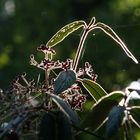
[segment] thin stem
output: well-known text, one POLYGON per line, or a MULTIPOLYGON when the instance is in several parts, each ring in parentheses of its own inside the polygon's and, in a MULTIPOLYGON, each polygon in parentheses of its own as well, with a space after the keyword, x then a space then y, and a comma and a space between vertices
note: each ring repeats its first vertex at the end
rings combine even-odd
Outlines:
POLYGON ((133 140, 130 138, 132 138, 130 130, 130 127, 128 122, 127 120, 124 124, 124 128, 125 136, 126 140, 133 140))
POLYGON ((138 122, 131 116, 133 115, 130 115, 130 118, 135 125, 140 128, 140 126, 138 122))
POLYGON ((46 88, 48 88, 49 84, 49 77, 48 72, 49 71, 45 70, 45 80, 46 88))
POLYGON ((85 40, 87 37, 88 33, 94 29, 94 25, 96 21, 95 17, 93 17, 88 25, 86 25, 81 37, 78 47, 74 61, 73 66, 73 70, 76 71, 80 58, 84 49, 84 46, 85 40))
POLYGON ((130 116, 128 111, 126 111, 125 114, 126 119, 123 126, 124 126, 124 132, 126 140, 132 140, 132 132, 131 123, 130 116))
POLYGON ((98 138, 102 140, 106 140, 107 139, 94 133, 87 130, 81 128, 74 125, 71 125, 76 129, 86 133, 98 138))
POLYGON ((84 47, 84 43, 87 36, 89 32, 89 29, 87 28, 86 27, 81 37, 78 47, 74 61, 73 66, 73 70, 76 71, 78 63, 80 59, 80 57, 82 53, 84 47))

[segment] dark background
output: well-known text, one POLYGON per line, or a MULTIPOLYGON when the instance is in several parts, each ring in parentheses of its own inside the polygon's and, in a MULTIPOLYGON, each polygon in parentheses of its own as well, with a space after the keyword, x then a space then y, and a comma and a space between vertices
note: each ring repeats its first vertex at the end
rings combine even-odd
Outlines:
MULTIPOLYGON (((112 27, 114 31, 118 34, 127 45, 128 47, 138 60, 140 61, 140 50, 139 46, 140 42, 139 36, 140 32, 140 0, 110 0, 106 1, 100 0, 42 0, 0 0, 0 88, 6 88, 9 86, 10 82, 15 76, 24 72, 27 72, 29 78, 36 78, 40 72, 35 68, 29 65, 29 58, 30 54, 34 53, 38 60, 41 60, 42 56, 36 49, 40 44, 46 44, 47 42, 60 28, 69 23, 76 20, 84 20, 88 23, 92 17, 95 16, 97 21, 100 21, 112 27)), ((140 66, 127 57, 120 47, 110 38, 101 31, 96 31, 88 36, 88 41, 86 42, 86 46, 85 53, 81 60, 81 67, 85 61, 89 61, 93 66, 94 70, 98 75, 98 82, 109 92, 115 89, 121 89, 123 88, 132 81, 136 80, 140 77, 139 72, 140 66), (95 33, 95 36, 92 35, 95 33)), ((55 59, 61 59, 71 58, 74 56, 81 32, 76 31, 72 34, 56 47, 57 55, 55 59)))

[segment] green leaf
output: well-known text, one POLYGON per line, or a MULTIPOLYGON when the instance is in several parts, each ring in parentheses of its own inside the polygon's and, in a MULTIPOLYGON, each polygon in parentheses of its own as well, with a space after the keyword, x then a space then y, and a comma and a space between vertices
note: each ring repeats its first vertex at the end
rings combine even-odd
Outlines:
POLYGON ((86 25, 86 23, 84 21, 80 20, 78 21, 73 22, 69 24, 68 24, 62 28, 48 41, 46 45, 50 47, 52 47, 64 40, 68 35, 77 30, 81 27, 87 26, 86 25))
POLYGON ((60 73, 54 82, 54 93, 57 94, 58 94, 71 87, 76 81, 76 73, 75 75, 74 71, 70 70, 66 70, 68 71, 64 71, 60 72, 60 73))
POLYGON ((111 28, 107 25, 103 23, 99 22, 97 23, 95 28, 98 28, 105 32, 108 36, 110 36, 113 40, 119 44, 124 51, 128 57, 130 57, 137 65, 138 63, 138 61, 134 56, 129 50, 122 40, 120 38, 113 30, 112 28, 111 28))
POLYGON ((132 90, 131 88, 131 90, 129 89, 127 90, 131 91, 127 100, 128 100, 128 106, 132 107, 135 106, 140 106, 140 95, 136 90, 132 90))
POLYGON ((48 140, 46 139, 50 140, 54 140, 56 136, 56 129, 55 125, 56 125, 55 119, 53 115, 54 114, 48 113, 47 113, 42 117, 40 127, 39 137, 38 135, 39 139, 40 140, 48 140))
POLYGON ((76 112, 74 112, 71 108, 69 104, 64 101, 58 96, 53 94, 49 94, 52 98, 52 99, 57 105, 63 113, 67 116, 70 121, 76 125, 79 125, 79 120, 77 115, 76 112))
POLYGON ((133 117, 134 121, 132 120, 135 124, 137 123, 138 124, 137 126, 139 125, 140 126, 140 106, 136 106, 134 107, 130 110, 130 113, 132 116, 133 117), (136 122, 136 123, 135 122, 136 122))
POLYGON ((140 106, 140 99, 138 98, 139 99, 135 98, 132 98, 131 100, 131 97, 128 103, 128 104, 130 107, 133 106, 140 106))
POLYGON ((94 100, 97 101, 102 97, 108 94, 107 93, 107 92, 97 83, 91 80, 87 79, 84 79, 80 81, 84 87, 89 93, 94 100))
POLYGON ((124 93, 121 91, 117 91, 113 92, 105 96, 98 100, 99 101, 95 104, 93 106, 91 110, 88 114, 87 116, 81 125, 83 127, 87 127, 91 129, 91 130, 95 130, 104 122, 107 117, 109 112, 113 106, 118 105, 118 104, 123 97, 124 97, 124 93))
POLYGON ((106 134, 107 138, 109 138, 115 134, 118 130, 121 125, 122 122, 125 115, 124 114, 125 108, 122 106, 114 106, 109 113, 107 122, 106 127, 106 134))

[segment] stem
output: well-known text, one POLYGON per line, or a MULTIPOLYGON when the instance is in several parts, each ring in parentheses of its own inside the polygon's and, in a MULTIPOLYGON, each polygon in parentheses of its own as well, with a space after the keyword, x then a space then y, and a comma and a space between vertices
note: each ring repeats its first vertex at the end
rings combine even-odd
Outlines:
POLYGON ((81 37, 78 47, 74 61, 73 66, 73 70, 76 71, 79 60, 82 53, 84 47, 84 43, 87 36, 89 32, 89 29, 87 28, 86 27, 81 37))
POLYGON ((102 140, 107 140, 107 139, 94 133, 87 130, 81 128, 74 125, 72 125, 74 128, 88 134, 98 138, 102 140))
POLYGON ((132 140, 131 137, 132 139, 131 135, 129 125, 127 121, 124 123, 124 131, 126 140, 132 140))
POLYGON ((85 40, 89 32, 93 30, 94 29, 94 25, 96 20, 95 17, 93 17, 88 25, 86 25, 81 37, 78 47, 75 58, 73 64, 73 70, 76 71, 77 67, 78 64, 82 53, 83 52, 85 40))
POLYGON ((131 122, 130 117, 128 113, 128 110, 125 115, 126 119, 123 126, 124 126, 124 132, 126 140, 132 140, 133 135, 132 134, 131 122))
POLYGON ((48 72, 49 71, 45 70, 45 78, 46 88, 48 88, 49 84, 49 77, 48 72))

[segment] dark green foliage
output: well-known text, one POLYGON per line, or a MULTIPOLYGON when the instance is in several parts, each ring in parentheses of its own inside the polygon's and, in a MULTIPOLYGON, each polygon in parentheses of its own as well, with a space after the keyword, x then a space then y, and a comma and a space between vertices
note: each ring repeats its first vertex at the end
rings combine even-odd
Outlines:
POLYGON ((122 121, 124 117, 124 113, 125 109, 123 106, 114 106, 109 113, 107 122, 106 127, 106 134, 107 138, 111 138, 111 136, 113 136, 118 130, 121 125, 122 121))
MULTIPOLYGON (((140 106, 140 98, 130 98, 128 105, 131 107, 132 106, 140 106)), ((133 94, 133 93, 132 92, 132 94, 133 94)))
POLYGON ((83 121, 82 126, 83 127, 87 127, 91 129, 92 130, 96 130, 103 122, 107 117, 109 112, 113 106, 117 105, 119 102, 124 96, 122 92, 118 92, 114 93, 111 93, 101 98, 97 103, 97 104, 94 105, 91 110, 88 114, 85 120, 83 121))
POLYGON ((127 55, 129 57, 136 63, 138 64, 138 61, 137 60, 133 55, 128 49, 126 46, 116 33, 108 26, 103 23, 98 22, 97 24, 97 28, 100 28, 102 30, 108 35, 121 46, 121 47, 127 55))
POLYGON ((80 80, 80 81, 84 87, 89 93, 94 100, 97 101, 102 97, 108 94, 107 93, 98 83, 97 83, 91 80, 87 79, 82 79, 84 80, 80 80))
MULTIPOLYGON (((119 37, 113 30, 120 30, 123 39, 125 38, 128 45, 134 47, 139 44, 139 40, 138 36, 133 37, 138 30, 133 28, 127 31, 112 26, 112 28, 101 22, 96 22, 95 17, 94 16, 88 25, 85 21, 79 19, 87 19, 92 15, 97 17, 97 20, 100 16, 105 23, 109 14, 109 25, 128 25, 129 21, 133 24, 139 24, 139 2, 136 3, 131 1, 127 2, 127 6, 122 0, 117 0, 115 6, 113 1, 104 2, 92 1, 66 1, 62 0, 61 3, 59 1, 45 0, 40 1, 28 0, 21 1, 11 0, 0 0, 0 36, 1 40, 0 45, 0 67, 1 71, 0 76, 1 80, 0 85, 6 87, 5 80, 12 81, 9 89, 5 91, 0 90, 0 139, 6 136, 7 133, 14 132, 10 134, 21 134, 21 140, 24 133, 23 129, 29 121, 32 128, 28 127, 27 133, 36 136, 39 130, 38 140, 72 140, 73 136, 71 124, 73 126, 75 134, 74 136, 79 135, 83 132, 95 137, 103 139, 98 128, 103 129, 108 116, 106 131, 107 137, 110 137, 118 131, 124 116, 124 109, 126 119, 123 125, 125 134, 124 139, 131 140, 131 128, 129 131, 132 122, 140 128, 139 123, 140 123, 139 104, 137 104, 136 100, 129 100, 129 94, 127 90, 121 91, 116 91, 109 94, 97 83, 95 82, 96 78, 94 74, 94 70, 89 67, 85 67, 81 68, 81 63, 83 66, 83 61, 91 61, 99 75, 99 82, 104 86, 107 91, 111 91, 117 88, 121 89, 131 80, 138 77, 136 65, 130 65, 125 56, 124 56, 116 49, 114 49, 112 42, 106 40, 104 37, 100 39, 100 32, 93 32, 94 29, 100 29, 108 35, 120 45, 128 56, 138 63, 137 59, 133 55, 119 37), (39 64, 32 56, 32 63, 35 67, 43 69, 43 73, 45 70, 45 77, 41 77, 36 78, 36 74, 42 74, 42 71, 34 71, 24 64, 28 61, 29 54, 34 52, 39 43, 46 42, 55 31, 58 26, 64 24, 68 24, 63 27, 43 46, 41 51, 45 53, 44 60, 40 54, 36 57, 42 59, 39 64), (86 101, 88 105, 89 97, 86 98, 84 91, 87 90, 94 100, 90 101, 93 106, 90 111, 88 110, 85 116, 83 105, 86 101), (26 70, 30 78, 35 76, 35 80, 27 80, 25 75, 19 76, 12 80, 13 76, 23 72, 23 66, 26 70), (62 59, 72 57, 71 62, 73 64, 67 67, 62 59), (92 33, 95 33, 94 42, 86 42, 86 39, 94 38, 93 37, 92 33), (133 10, 133 14, 125 11, 130 5, 133 10), (75 42, 77 37, 80 37, 79 45, 75 42), (78 46, 78 47, 75 57, 74 46, 78 46), (54 47, 54 45, 64 46, 59 49, 54 47), (54 52, 58 52, 56 57, 53 61, 54 52), (82 32, 73 32, 81 28, 82 27, 82 32), (98 45, 102 47, 101 51, 98 51, 98 45), (96 61, 94 63, 91 56, 94 56, 96 61), (83 86, 75 81, 81 81, 83 86), (66 39, 71 33, 70 40, 66 39), (71 22, 75 17, 77 21, 71 22), (65 42, 59 44, 59 43, 65 39, 65 42), (83 128, 78 127, 80 122, 82 127, 83 128), (13 7, 13 12, 8 12, 8 10, 12 10, 13 7), (132 105, 130 101, 134 101, 132 105), (40 126, 38 130, 38 122, 40 126), (42 116, 41 121, 39 116, 42 116), (82 118, 81 123, 79 118, 82 118), (90 131, 95 131, 95 134, 90 131), (83 79, 88 77, 90 79, 83 79), (121 1, 121 6, 119 6, 120 2, 121 1), (123 106, 117 106, 121 104, 123 106)), ((136 55, 139 55, 139 49, 136 50, 136 55)), ((31 139, 28 135, 24 137, 29 140, 31 139)))
MULTIPOLYGON (((115 4, 112 0, 98 2, 98 0, 76 1, 68 1, 62 0, 61 3, 56 0, 43 0, 39 1, 29 0, 20 1, 14 0, 10 1, 15 3, 15 13, 8 15, 6 12, 5 8, 9 0, 0 0, 0 36, 1 40, 0 45, 0 87, 3 88, 7 88, 10 82, 16 75, 21 73, 26 68, 31 77, 36 75, 37 71, 33 69, 28 66, 28 62, 30 53, 35 53, 36 47, 42 43, 46 43, 58 29, 67 24, 73 21, 83 19, 87 21, 93 16, 94 16, 99 20, 103 22, 108 23, 123 39, 136 56, 139 57, 140 51, 138 44, 140 44, 139 37, 139 12, 137 12, 139 7, 139 2, 132 1, 127 3, 125 0, 120 4, 121 0, 117 0, 115 4), (131 4, 131 8, 129 7, 131 4)), ((116 44, 112 43, 111 39, 107 39, 102 33, 97 31, 97 33, 93 40, 92 34, 89 36, 92 40, 88 42, 86 51, 85 51, 87 55, 83 55, 83 59, 86 58, 95 65, 95 71, 97 71, 100 76, 99 77, 101 83, 107 91, 111 91, 111 89, 114 85, 121 86, 122 89, 128 82, 138 78, 139 74, 137 73, 137 69, 140 69, 139 65, 134 65, 131 61, 127 61, 126 56, 122 53, 120 49, 115 48, 116 44)), ((77 44, 76 39, 81 34, 73 32, 71 40, 67 39, 63 42, 63 45, 60 44, 59 50, 60 49, 58 57, 70 57, 74 50, 77 44)), ((42 55, 38 55, 39 59, 42 55)))
POLYGON ((71 87, 76 81, 76 76, 74 72, 75 71, 69 70, 64 71, 60 72, 57 78, 54 82, 54 93, 57 94, 58 94, 71 87))
POLYGON ((78 125, 79 125, 79 120, 76 112, 72 110, 69 104, 62 100, 59 96, 52 94, 49 95, 53 98, 52 99, 57 105, 60 109, 68 118, 73 124, 78 125))
POLYGON ((136 107, 130 110, 130 112, 134 120, 135 122, 136 120, 136 122, 140 127, 140 106, 136 107))

